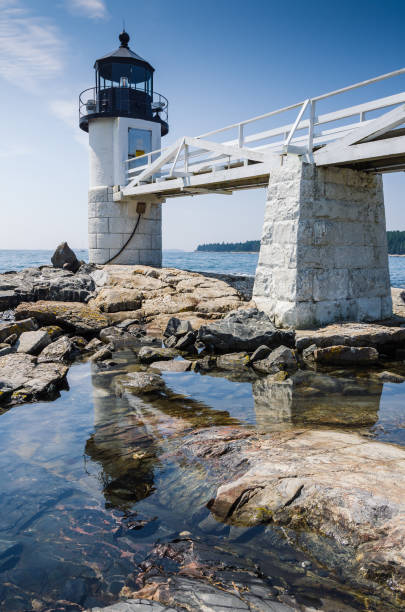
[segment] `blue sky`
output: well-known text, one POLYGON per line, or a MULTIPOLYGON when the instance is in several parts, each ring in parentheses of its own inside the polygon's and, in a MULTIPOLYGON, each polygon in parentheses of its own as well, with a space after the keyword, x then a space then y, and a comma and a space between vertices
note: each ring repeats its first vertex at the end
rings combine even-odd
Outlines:
MULTIPOLYGON (((400 0, 313 1, 233 0, 51 0, 0 0, 0 104, 1 116, 0 145, 1 209, 2 227, 0 248, 52 248, 65 239, 74 247, 87 247, 87 200, 88 166, 87 137, 77 126, 77 98, 80 91, 93 85, 93 61, 117 47, 123 19, 131 36, 131 48, 150 61, 155 68, 155 88, 169 99, 170 134, 162 142, 168 144, 182 135, 196 135, 313 96, 402 67, 404 63, 404 31, 405 3, 400 0)), ((239 192, 231 197, 214 195, 173 199, 164 204, 163 225, 164 248, 193 249, 200 242, 246 240, 260 237, 264 206, 264 191, 239 192)), ((388 229, 405 229, 404 173, 384 177, 388 229)), ((372 91, 376 98, 405 90, 405 79, 401 77, 394 81, 376 85, 372 91)), ((365 101, 370 94, 358 92, 347 95, 342 101, 345 105, 365 101)))

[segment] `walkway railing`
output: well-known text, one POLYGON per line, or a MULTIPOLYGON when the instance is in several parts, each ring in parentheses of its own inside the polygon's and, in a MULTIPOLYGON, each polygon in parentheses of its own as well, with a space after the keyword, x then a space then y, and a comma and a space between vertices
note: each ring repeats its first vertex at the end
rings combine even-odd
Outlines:
MULTIPOLYGON (((192 174, 257 163, 259 159, 250 159, 252 152, 263 153, 267 156, 294 153, 307 156, 311 160, 312 152, 320 146, 341 137, 372 120, 367 118, 368 114, 375 113, 405 102, 405 91, 352 106, 319 115, 317 114, 319 102, 353 90, 363 88, 382 81, 405 74, 405 67, 395 71, 281 108, 261 115, 208 132, 190 140, 192 147, 183 138, 170 147, 157 150, 136 158, 136 167, 128 170, 128 188, 147 182, 160 181, 192 174), (297 110, 295 121, 273 128, 248 134, 245 129, 263 120, 285 114, 297 110), (205 146, 203 141, 199 147, 198 140, 205 141, 234 131, 235 136, 230 140, 216 142, 220 148, 215 152, 214 142, 209 142, 210 147, 205 146), (174 148, 177 152, 173 159, 174 148)), ((130 165, 133 158, 125 162, 130 165)))

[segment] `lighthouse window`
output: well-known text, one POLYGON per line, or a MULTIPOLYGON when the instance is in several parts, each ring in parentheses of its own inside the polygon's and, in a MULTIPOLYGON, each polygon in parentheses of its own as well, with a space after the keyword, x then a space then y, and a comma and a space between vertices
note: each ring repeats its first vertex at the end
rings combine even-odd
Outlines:
MULTIPOLYGON (((143 130, 135 128, 129 128, 128 133, 128 158, 137 158, 147 153, 151 152, 152 148, 152 132, 149 130, 143 130)), ((146 159, 142 159, 137 162, 135 160, 129 164, 131 168, 139 166, 144 165, 146 159)))

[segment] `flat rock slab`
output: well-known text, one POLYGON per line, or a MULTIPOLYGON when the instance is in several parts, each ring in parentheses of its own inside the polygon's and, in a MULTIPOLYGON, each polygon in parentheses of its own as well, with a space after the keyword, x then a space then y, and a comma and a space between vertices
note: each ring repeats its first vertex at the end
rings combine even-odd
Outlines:
POLYGON ((157 374, 149 372, 132 372, 123 376, 119 376, 114 379, 114 391, 119 396, 126 392, 127 393, 137 395, 142 395, 152 393, 157 393, 163 391, 165 388, 165 384, 162 378, 157 374))
POLYGON ((334 324, 314 330, 297 330, 296 335, 296 348, 301 351, 313 344, 320 348, 329 347, 335 345, 342 345, 358 347, 373 347, 379 350, 384 350, 385 347, 394 346, 400 347, 405 345, 405 328, 399 327, 392 327, 378 324, 360 323, 342 323, 340 324, 334 324))
POLYGON ((52 301, 39 301, 32 303, 22 303, 16 308, 15 315, 17 320, 33 317, 43 325, 59 325, 78 334, 96 334, 109 325, 108 317, 99 311, 81 303, 52 301))
POLYGON ((47 345, 51 343, 51 339, 48 333, 45 331, 37 330, 39 331, 33 331, 23 332, 20 336, 17 342, 16 347, 18 353, 25 353, 33 355, 36 355, 42 351, 47 345))
POLYGON ((138 357, 141 362, 147 364, 152 363, 158 361, 171 360, 178 355, 177 351, 169 348, 151 347, 146 346, 142 347, 138 353, 138 357))
POLYGON ((64 386, 68 367, 59 363, 36 363, 36 358, 27 354, 15 353, 0 357, 0 404, 10 405, 56 397, 58 389, 64 386))
POLYGON ((267 315, 263 312, 253 309, 239 310, 231 313, 222 319, 207 326, 200 327, 197 338, 197 340, 205 345, 209 349, 215 352, 223 353, 242 352, 240 351, 253 352, 262 345, 274 348, 283 345, 290 347, 294 345, 294 332, 285 330, 277 329, 267 315))
POLYGON ((211 511, 218 520, 248 526, 269 522, 285 525, 293 528, 314 530, 332 538, 344 546, 348 544, 354 547, 354 569, 363 577, 385 583, 393 591, 405 596, 405 450, 395 446, 368 440, 356 434, 317 430, 299 430, 270 435, 261 435, 231 428, 218 428, 198 432, 185 443, 186 452, 212 462, 218 475, 218 489, 214 499, 209 504, 211 511))
POLYGON ((150 368, 156 370, 163 372, 185 372, 191 370, 192 362, 188 360, 180 359, 182 360, 158 361, 154 362, 150 364, 150 368))

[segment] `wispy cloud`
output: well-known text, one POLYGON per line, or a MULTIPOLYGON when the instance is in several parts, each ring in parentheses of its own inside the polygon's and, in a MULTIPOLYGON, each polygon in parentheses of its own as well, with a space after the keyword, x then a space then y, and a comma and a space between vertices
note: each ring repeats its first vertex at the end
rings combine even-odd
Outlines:
POLYGON ((73 12, 78 14, 82 14, 87 17, 93 19, 104 19, 108 17, 108 13, 106 5, 104 0, 66 0, 68 8, 73 12))
POLYGON ((10 82, 29 91, 39 91, 43 82, 54 78, 61 73, 63 66, 62 56, 64 47, 58 28, 47 18, 35 16, 17 0, 0 0, 0 76, 10 82))

